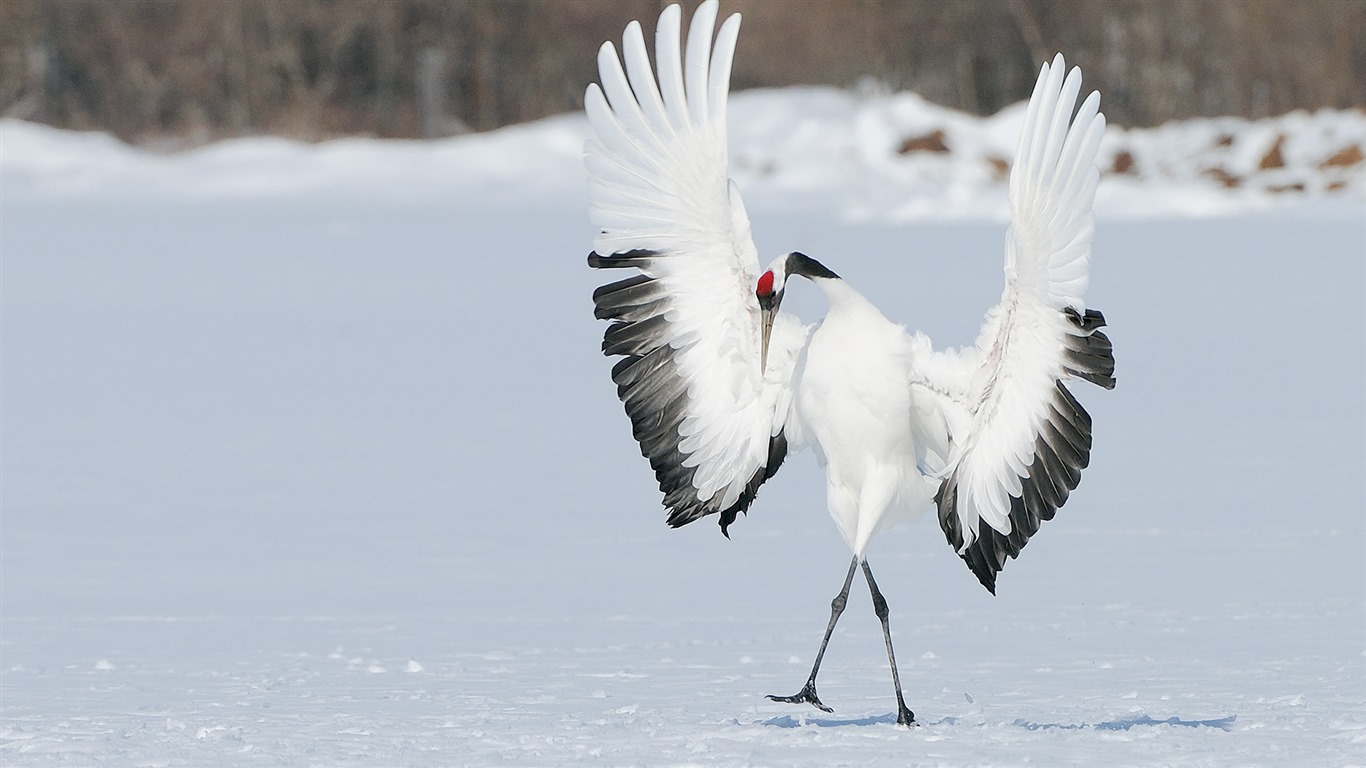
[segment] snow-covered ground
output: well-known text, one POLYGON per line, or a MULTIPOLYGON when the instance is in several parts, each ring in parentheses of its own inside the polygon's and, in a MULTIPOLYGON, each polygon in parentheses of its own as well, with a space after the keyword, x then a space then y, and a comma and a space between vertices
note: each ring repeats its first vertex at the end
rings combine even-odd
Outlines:
MULTIPOLYGON (((885 535, 869 553, 890 603, 907 698, 924 727, 897 729, 879 627, 862 592, 852 601, 827 655, 820 688, 834 715, 764 700, 800 687, 847 562, 811 455, 794 457, 724 540, 710 520, 670 532, 611 385, 589 296, 602 277, 584 266, 589 241, 578 158, 584 122, 575 116, 439 143, 235 141, 176 155, 150 155, 99 137, 0 123, 3 284, 3 519, 0 570, 0 763, 7 765, 1088 765, 1366 765, 1366 165, 1318 167, 1347 145, 1366 146, 1366 115, 1350 112, 1290 116, 1275 122, 1210 121, 1112 135, 1106 162, 1127 149, 1135 166, 1102 182, 1090 304, 1106 312, 1119 363, 1117 390, 1078 389, 1097 426, 1093 463, 1070 502, 1001 576, 998 598, 983 592, 928 519, 885 535), (1282 134, 1282 167, 1258 168, 1282 134), (1202 171, 1216 164, 1241 180, 1235 188, 1202 171)), ((999 291, 1004 191, 989 157, 1009 157, 1018 110, 978 121, 899 97, 800 90, 741 94, 733 105, 736 168, 765 258, 798 247, 834 267, 894 316, 945 344, 967 344, 999 291), (904 141, 943 129, 949 152, 899 151, 904 141)), ((814 316, 819 300, 793 295, 791 306, 814 316)))
MULTIPOLYGON (((576 114, 440 142, 340 140, 306 148, 281 138, 252 138, 227 141, 186 152, 159 156, 132 150, 101 134, 73 135, 10 120, 0 120, 6 146, 2 161, 6 185, 27 197, 46 199, 99 199, 115 188, 126 202, 173 198, 186 201, 345 198, 361 203, 431 203, 433 197, 444 197, 447 211, 514 207, 532 201, 559 210, 582 197, 581 157, 587 122, 576 114)), ((983 119, 928 103, 914 94, 854 93, 827 88, 744 91, 733 98, 730 109, 732 170, 752 209, 814 214, 843 221, 1003 220, 1007 213, 1002 183, 1025 115, 1023 102, 983 119)), ((1109 128, 1099 156, 1106 180, 1098 192, 1097 211, 1108 217, 1205 216, 1277 209, 1308 201, 1366 204, 1366 110, 1324 110, 1253 122, 1236 118, 1191 120, 1150 129, 1109 128)))

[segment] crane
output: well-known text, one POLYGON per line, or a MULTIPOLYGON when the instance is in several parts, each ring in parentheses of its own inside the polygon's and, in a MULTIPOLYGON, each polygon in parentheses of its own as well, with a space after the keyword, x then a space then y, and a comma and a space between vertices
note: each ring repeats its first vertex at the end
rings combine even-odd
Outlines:
POLYGON ((590 218, 598 231, 588 261, 593 268, 631 270, 630 275, 595 290, 595 316, 609 321, 601 351, 619 359, 610 371, 644 457, 655 471, 671 527, 716 514, 724 535, 792 450, 810 446, 826 474, 828 510, 853 554, 808 678, 798 694, 767 698, 832 711, 817 696, 816 675, 856 574, 861 569, 880 621, 902 726, 916 722, 903 697, 889 625, 889 610, 866 557, 869 542, 886 527, 935 508, 945 538, 984 587, 995 595, 996 575, 1068 498, 1089 462, 1093 421, 1066 385, 1078 379, 1113 389, 1115 363, 1102 314, 1085 306, 1098 172, 1095 160, 1106 122, 1094 91, 1076 107, 1081 81, 1079 69, 1067 73, 1062 55, 1043 65, 1032 93, 1009 181, 1010 221, 1005 244, 1005 286, 999 303, 988 311, 975 346, 937 351, 925 335, 895 323, 826 265, 799 251, 780 256, 761 269, 740 192, 727 173, 726 109, 740 17, 732 14, 716 32, 717 2, 709 0, 695 10, 683 48, 680 7, 671 5, 658 17, 653 68, 638 21, 625 27, 620 57, 611 41, 601 45, 597 60, 601 82, 588 86, 584 105, 593 133, 586 146, 590 218), (811 326, 780 310, 789 283, 798 276, 816 285, 829 300, 824 318, 811 326))

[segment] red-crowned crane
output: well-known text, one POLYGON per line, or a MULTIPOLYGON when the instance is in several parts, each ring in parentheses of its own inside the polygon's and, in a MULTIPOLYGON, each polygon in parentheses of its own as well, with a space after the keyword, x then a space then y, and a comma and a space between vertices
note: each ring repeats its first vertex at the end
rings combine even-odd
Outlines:
POLYGON ((825 265, 799 252, 780 256, 761 271, 745 208, 727 173, 726 113, 730 71, 741 18, 728 17, 712 42, 718 6, 711 0, 697 8, 683 49, 679 6, 664 10, 656 29, 656 75, 637 21, 625 28, 621 59, 609 41, 598 52, 601 83, 588 86, 585 106, 594 134, 586 146, 591 220, 598 230, 590 266, 632 269, 633 275, 594 292, 597 317, 610 320, 602 350, 621 359, 611 372, 643 453, 655 471, 672 527, 717 513, 723 534, 780 466, 790 446, 811 446, 826 471, 828 507, 853 556, 808 679, 798 694, 768 698, 830 710, 818 698, 815 677, 857 570, 863 570, 882 627, 902 725, 915 722, 900 686, 885 603, 865 556, 870 540, 889 525, 935 507, 946 539, 986 588, 994 593, 996 575, 1068 498, 1089 460, 1092 421, 1064 383, 1079 378, 1112 389, 1114 362, 1102 315, 1084 306, 1098 175, 1095 160, 1105 124, 1094 92, 1074 111, 1082 77, 1076 68, 1066 75, 1062 55, 1043 65, 1029 103, 1009 183, 1010 225, 1006 235, 1004 292, 998 305, 989 310, 975 347, 936 351, 927 337, 899 326, 825 265), (813 281, 829 299, 825 318, 810 327, 779 311, 788 285, 795 276, 813 281))

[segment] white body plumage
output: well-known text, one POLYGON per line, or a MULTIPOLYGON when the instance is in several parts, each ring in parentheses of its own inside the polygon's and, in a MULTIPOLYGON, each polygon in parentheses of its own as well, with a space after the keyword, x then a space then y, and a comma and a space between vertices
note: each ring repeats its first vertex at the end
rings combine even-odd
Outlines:
POLYGON ((1073 113, 1081 83, 1078 70, 1064 77, 1062 56, 1043 66, 1032 96, 1010 181, 1011 225, 1006 236, 1005 288, 973 348, 937 352, 923 335, 908 333, 822 264, 798 252, 781 256, 761 272, 740 192, 727 177, 725 116, 730 66, 739 29, 739 15, 728 18, 711 44, 718 6, 708 1, 697 8, 683 49, 679 7, 665 9, 656 32, 656 78, 637 22, 627 26, 621 59, 610 42, 598 52, 602 86, 590 85, 584 102, 595 134, 586 147, 592 220, 599 230, 589 264, 597 268, 632 268, 636 274, 595 291, 598 317, 614 321, 605 334, 603 351, 623 358, 612 371, 641 448, 657 474, 673 526, 718 513, 724 532, 779 467, 790 444, 813 446, 826 470, 829 509, 856 558, 862 559, 877 531, 934 506, 947 539, 987 588, 994 591, 996 574, 1068 497, 1090 457, 1090 419, 1062 383, 1079 377, 1112 388, 1113 359, 1100 314, 1085 308, 1098 145, 1105 125, 1094 93, 1073 113), (813 280, 830 299, 823 321, 807 328, 779 310, 788 279, 796 275, 813 280))
POLYGON ((918 512, 931 508, 938 482, 920 472, 928 448, 910 427, 918 418, 909 383, 915 355, 905 328, 888 321, 876 307, 842 280, 816 280, 829 300, 829 311, 815 327, 795 372, 795 407, 802 437, 813 447, 826 474, 828 508, 853 554, 862 557, 875 533, 918 512))

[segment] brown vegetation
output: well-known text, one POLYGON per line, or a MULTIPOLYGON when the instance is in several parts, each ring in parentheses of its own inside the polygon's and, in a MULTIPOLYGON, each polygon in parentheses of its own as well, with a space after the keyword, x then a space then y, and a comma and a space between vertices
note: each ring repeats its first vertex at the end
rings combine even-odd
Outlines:
MULTIPOLYGON (((603 40, 618 40, 627 20, 642 19, 649 38, 660 0, 0 0, 0 112, 68 127, 107 130, 127 139, 170 137, 198 141, 236 134, 271 133, 307 138, 352 134, 403 137, 480 130, 580 108, 584 86, 595 77, 595 51, 603 40)), ((865 77, 966 111, 987 114, 1027 97, 1039 63, 1061 49, 1105 95, 1105 110, 1113 122, 1137 127, 1185 117, 1229 114, 1258 117, 1301 108, 1366 106, 1366 6, 1366 0, 1204 0, 1200 2, 1150 2, 1143 0, 854 0, 830 1, 724 0, 722 12, 741 11, 746 19, 733 79, 736 89, 804 83, 851 87, 865 77)))
POLYGON ((950 152, 945 142, 946 134, 942 129, 937 129, 930 133, 919 136, 909 137, 903 141, 898 150, 900 154, 907 154, 915 152, 944 153, 950 152))
POLYGON ((1285 162, 1282 151, 1287 137, 1281 133, 1277 138, 1271 148, 1264 154, 1259 163, 1259 170, 1263 171, 1285 167, 1285 162))
POLYGON ((1243 180, 1237 176, 1232 174, 1225 169, 1220 167, 1215 167, 1205 170, 1204 174, 1210 177, 1227 188, 1236 188, 1240 186, 1243 180))
POLYGON ((1361 163, 1365 157, 1362 150, 1358 145, 1352 144, 1343 148, 1325 160, 1320 164, 1320 168, 1325 169, 1336 167, 1351 167, 1361 163))
POLYGON ((1111 168, 1111 172, 1117 174, 1136 174, 1135 161, 1132 154, 1126 150, 1120 150, 1114 157, 1111 168))

